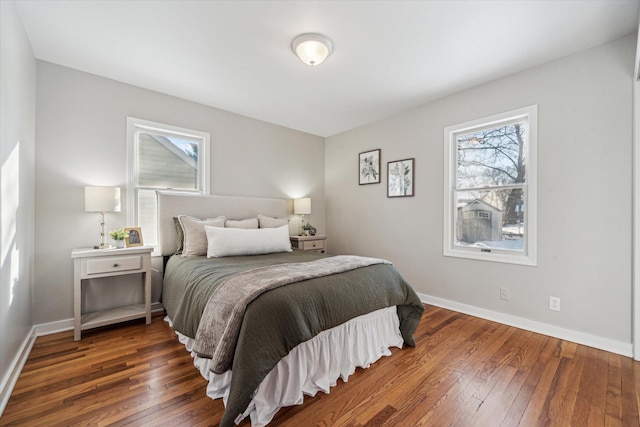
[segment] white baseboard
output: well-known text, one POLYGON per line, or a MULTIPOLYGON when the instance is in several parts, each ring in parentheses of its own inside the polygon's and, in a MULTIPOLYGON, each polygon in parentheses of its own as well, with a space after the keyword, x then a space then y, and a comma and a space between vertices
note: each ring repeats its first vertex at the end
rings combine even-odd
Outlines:
POLYGON ((633 347, 631 343, 626 343, 605 338, 581 332, 535 321, 517 316, 507 314, 481 308, 445 299, 431 296, 424 294, 418 294, 423 303, 429 304, 500 323, 526 330, 596 348, 629 357, 633 356, 633 347))
POLYGON ((74 319, 73 318, 52 322, 40 324, 34 326, 36 336, 43 336, 74 329, 74 319))
POLYGON ((36 339, 35 327, 32 328, 24 340, 20 349, 15 356, 11 364, 0 385, 0 415, 2 415, 17 381, 36 339))

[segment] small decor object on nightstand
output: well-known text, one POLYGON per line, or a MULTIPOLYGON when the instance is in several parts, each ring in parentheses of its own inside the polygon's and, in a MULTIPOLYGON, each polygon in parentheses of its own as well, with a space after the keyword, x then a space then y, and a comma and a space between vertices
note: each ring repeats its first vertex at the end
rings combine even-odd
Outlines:
POLYGON ((311 236, 315 235, 316 231, 316 230, 308 221, 307 223, 303 225, 303 233, 300 235, 305 236, 311 236), (313 233, 310 231, 313 230, 313 233))
POLYGON ((124 248, 125 246, 125 239, 129 236, 129 232, 127 231, 123 228, 119 229, 109 231, 110 236, 114 242, 114 246, 117 248, 124 248))
POLYGON ((143 245, 142 233, 140 227, 128 227, 124 229, 128 232, 128 236, 126 239, 126 247, 130 247, 141 246, 143 245))

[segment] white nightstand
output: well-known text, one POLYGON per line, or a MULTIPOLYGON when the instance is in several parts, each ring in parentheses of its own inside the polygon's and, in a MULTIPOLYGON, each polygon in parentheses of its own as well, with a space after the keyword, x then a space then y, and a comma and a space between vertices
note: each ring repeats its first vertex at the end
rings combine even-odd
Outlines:
POLYGON ((151 323, 151 253, 154 248, 141 246, 121 249, 107 249, 99 250, 87 248, 73 249, 71 256, 74 260, 74 341, 81 340, 81 331, 125 321, 140 318, 146 318, 146 325, 151 323), (144 279, 144 304, 137 304, 83 314, 81 305, 82 297, 82 280, 118 276, 131 274, 142 274, 144 279))
POLYGON ((292 247, 300 250, 317 252, 324 253, 326 249, 325 241, 327 237, 326 235, 317 235, 315 236, 290 236, 290 239, 292 247))

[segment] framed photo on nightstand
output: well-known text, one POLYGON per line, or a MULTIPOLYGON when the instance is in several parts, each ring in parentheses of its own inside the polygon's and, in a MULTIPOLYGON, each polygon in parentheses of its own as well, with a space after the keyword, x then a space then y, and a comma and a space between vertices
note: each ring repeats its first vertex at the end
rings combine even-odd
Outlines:
POLYGON ((126 247, 130 247, 141 246, 143 245, 143 240, 141 231, 141 227, 126 227, 125 230, 129 233, 126 239, 126 247))

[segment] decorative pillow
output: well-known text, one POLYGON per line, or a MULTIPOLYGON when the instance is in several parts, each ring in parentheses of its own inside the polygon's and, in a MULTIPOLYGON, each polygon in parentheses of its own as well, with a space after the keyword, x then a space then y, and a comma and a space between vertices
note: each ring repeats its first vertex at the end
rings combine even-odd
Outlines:
POLYGON ((176 237, 177 249, 175 253, 176 255, 181 254, 182 254, 184 242, 184 233, 178 217, 173 217, 174 223, 176 230, 176 237))
POLYGON ((233 220, 227 219, 225 222, 225 228, 250 229, 255 229, 259 228, 259 222, 257 216, 256 218, 252 218, 241 220, 233 220))
POLYGON ((243 255, 255 255, 282 252, 292 252, 290 241, 288 225, 276 228, 262 229, 246 229, 220 228, 209 226, 205 226, 208 243, 207 258, 243 255))
POLYGON ((289 219, 285 218, 279 218, 262 215, 258 215, 259 223, 260 228, 276 228, 284 226, 289 224, 289 219))
POLYGON ((184 234, 183 257, 206 255, 207 253, 207 238, 204 226, 218 227, 223 228, 227 217, 221 216, 216 218, 203 220, 183 215, 178 216, 184 234))

